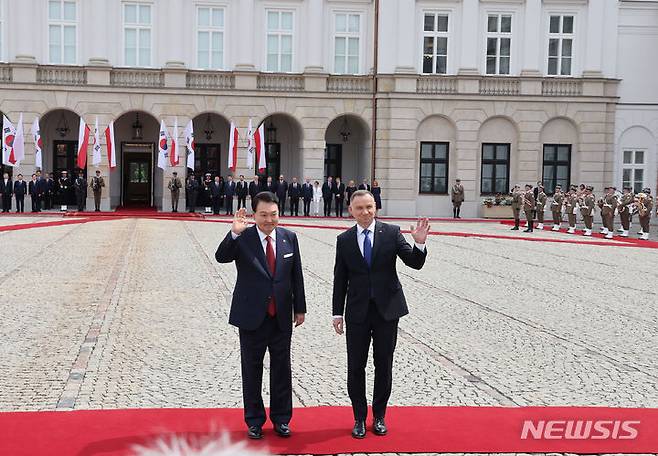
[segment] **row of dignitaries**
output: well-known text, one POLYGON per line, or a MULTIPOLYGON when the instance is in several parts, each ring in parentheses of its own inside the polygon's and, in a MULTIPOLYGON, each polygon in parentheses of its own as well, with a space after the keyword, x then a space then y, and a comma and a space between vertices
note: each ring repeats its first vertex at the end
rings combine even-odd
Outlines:
POLYGON ((25 196, 29 196, 31 201, 31 212, 37 212, 53 209, 54 204, 68 205, 72 195, 75 195, 75 200, 77 204, 77 210, 81 212, 86 209, 87 188, 91 188, 94 195, 95 210, 100 212, 102 189, 106 186, 99 169, 89 184, 81 171, 73 181, 68 176, 68 171, 62 171, 59 179, 53 180, 52 173, 42 178, 40 170, 33 174, 29 182, 25 181, 22 174, 18 174, 16 180, 12 181, 6 172, 0 182, 0 194, 2 198, 2 213, 9 213, 12 208, 12 197, 16 202, 16 213, 24 213, 25 196))
MULTIPOLYGON (((296 234, 279 226, 279 200, 273 192, 260 192, 251 199, 255 225, 250 226, 245 208, 236 211, 231 229, 216 250, 216 260, 221 263, 236 262, 237 275, 228 322, 239 328, 244 414, 248 437, 254 439, 263 438, 263 426, 267 418, 262 396, 263 359, 267 350, 270 356, 270 419, 278 436, 287 437, 291 436, 292 398, 291 343, 293 328, 304 323, 306 310, 301 254, 296 234)), ((428 219, 421 219, 411 231, 415 246, 408 245, 398 226, 383 223, 375 219, 377 210, 374 196, 367 190, 353 192, 348 210, 356 220, 356 225, 339 235, 337 239, 332 312, 334 329, 339 334, 347 333, 348 375, 347 389, 352 403, 355 422, 352 431, 353 438, 364 438, 366 434, 367 405, 365 379, 365 370, 371 340, 374 347, 375 372, 373 406, 373 432, 379 436, 387 433, 385 418, 387 403, 391 393, 393 356, 397 338, 398 319, 409 312, 396 270, 396 257, 415 270, 423 267, 427 253, 425 244, 429 230, 428 219)))

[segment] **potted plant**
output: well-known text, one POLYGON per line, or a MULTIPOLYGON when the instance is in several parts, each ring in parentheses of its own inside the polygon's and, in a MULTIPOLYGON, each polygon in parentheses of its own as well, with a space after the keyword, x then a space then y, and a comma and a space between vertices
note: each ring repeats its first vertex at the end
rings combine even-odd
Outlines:
POLYGON ((500 193, 496 193, 495 195, 489 196, 482 200, 482 218, 504 219, 513 218, 513 212, 511 207, 512 201, 511 196, 503 195, 500 193))

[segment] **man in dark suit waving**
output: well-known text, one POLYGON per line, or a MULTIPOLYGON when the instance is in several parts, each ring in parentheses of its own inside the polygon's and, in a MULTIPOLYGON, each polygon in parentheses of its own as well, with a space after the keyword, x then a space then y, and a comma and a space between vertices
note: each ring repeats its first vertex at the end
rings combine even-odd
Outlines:
POLYGON ((292 415, 292 388, 290 351, 293 321, 296 327, 304 322, 306 306, 300 251, 295 233, 277 226, 279 217, 277 197, 270 192, 261 192, 252 199, 255 226, 248 227, 245 207, 236 212, 231 229, 219 246, 216 252, 216 260, 221 263, 236 262, 237 278, 230 311, 229 323, 239 328, 244 411, 248 430, 248 438, 262 439, 262 426, 267 421, 262 396, 263 359, 267 348, 270 356, 270 418, 278 435, 284 437, 290 436, 289 422, 292 415))
POLYGON ((425 245, 430 226, 427 219, 419 219, 416 228, 412 227, 411 234, 415 242, 414 248, 407 243, 398 226, 386 224, 375 220, 376 206, 373 195, 368 190, 357 190, 351 197, 349 212, 357 221, 357 225, 339 235, 337 239, 333 294, 333 324, 337 334, 343 334, 343 317, 345 313, 348 363, 348 393, 352 403, 355 423, 351 436, 364 439, 366 433, 367 401, 366 397, 365 372, 370 344, 372 339, 375 370, 373 402, 373 432, 377 435, 387 435, 387 430, 384 419, 388 400, 391 393, 393 356, 396 344, 399 318, 409 312, 396 269, 397 256, 408 266, 415 269, 422 269, 427 253, 425 245))

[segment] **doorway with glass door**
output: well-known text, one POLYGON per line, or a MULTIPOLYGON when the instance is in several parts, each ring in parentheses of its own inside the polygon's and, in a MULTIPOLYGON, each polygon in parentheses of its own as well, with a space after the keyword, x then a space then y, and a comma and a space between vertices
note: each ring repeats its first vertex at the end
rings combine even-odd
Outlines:
POLYGON ((153 155, 154 145, 151 143, 122 143, 122 201, 121 203, 124 208, 149 208, 153 206, 153 155))

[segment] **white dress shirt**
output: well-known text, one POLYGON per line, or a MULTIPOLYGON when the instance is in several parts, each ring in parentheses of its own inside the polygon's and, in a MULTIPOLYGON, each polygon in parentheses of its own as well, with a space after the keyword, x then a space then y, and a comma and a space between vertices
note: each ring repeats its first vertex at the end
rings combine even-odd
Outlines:
MULTIPOLYGON (((264 233, 256 225, 257 232, 259 236, 264 253, 267 255, 267 242, 266 238, 268 235, 264 233)), ((274 255, 276 258, 276 229, 274 229, 270 235, 272 247, 273 249, 274 255)), ((235 233, 231 230, 231 235, 234 240, 241 235, 235 233)))

